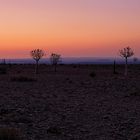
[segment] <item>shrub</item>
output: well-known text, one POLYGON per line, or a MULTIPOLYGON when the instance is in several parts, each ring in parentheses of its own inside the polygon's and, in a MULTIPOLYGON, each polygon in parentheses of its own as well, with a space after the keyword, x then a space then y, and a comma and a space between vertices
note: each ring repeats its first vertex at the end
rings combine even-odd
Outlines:
POLYGON ((73 68, 77 68, 77 65, 73 65, 73 68))
POLYGON ((62 134, 61 129, 58 127, 51 127, 47 129, 47 133, 49 134, 60 135, 62 134))
POLYGON ((91 72, 89 76, 93 78, 96 76, 95 72, 91 72))
POLYGON ((0 128, 0 140, 21 140, 19 132, 20 131, 14 128, 0 128))
POLYGON ((20 77, 13 77, 12 76, 11 81, 16 82, 35 82, 36 80, 36 79, 23 76, 18 76, 20 77))
POLYGON ((31 57, 36 61, 35 74, 38 74, 38 68, 40 59, 45 55, 44 51, 40 49, 34 49, 36 50, 32 50, 30 53, 31 57))
POLYGON ((115 71, 113 74, 115 75, 119 74, 119 73, 115 71))
POLYGON ((71 84, 73 82, 70 78, 66 78, 66 81, 71 84))
POLYGON ((0 70, 0 74, 7 74, 7 69, 3 67, 1 67, 0 70))

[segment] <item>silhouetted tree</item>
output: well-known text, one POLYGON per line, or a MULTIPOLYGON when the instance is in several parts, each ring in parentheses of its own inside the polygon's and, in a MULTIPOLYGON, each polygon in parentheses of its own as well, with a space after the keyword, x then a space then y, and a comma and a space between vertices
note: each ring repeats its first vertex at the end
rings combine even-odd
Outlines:
POLYGON ((31 56, 36 62, 35 73, 38 74, 38 65, 39 61, 45 54, 43 50, 39 49, 34 49, 36 50, 33 50, 30 52, 31 56))
POLYGON ((134 57, 133 60, 135 64, 137 63, 138 59, 137 57, 134 57))
POLYGON ((4 65, 6 64, 6 60, 4 58, 2 61, 3 66, 4 65))
POLYGON ((54 67, 55 73, 56 71, 57 64, 60 62, 61 56, 61 55, 53 53, 52 53, 50 57, 51 64, 55 66, 54 67))
POLYGON ((123 48, 123 49, 119 51, 119 55, 125 59, 125 76, 127 76, 127 68, 128 62, 128 58, 134 55, 134 51, 129 47, 125 47, 127 48, 123 48))

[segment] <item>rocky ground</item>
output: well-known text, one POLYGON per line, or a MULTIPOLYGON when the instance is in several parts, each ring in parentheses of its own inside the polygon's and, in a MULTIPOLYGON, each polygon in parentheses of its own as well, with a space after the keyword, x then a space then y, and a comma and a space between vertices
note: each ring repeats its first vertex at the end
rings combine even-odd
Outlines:
POLYGON ((0 75, 0 128, 11 128, 19 130, 19 135, 26 140, 140 140, 140 65, 130 65, 129 68, 128 78, 123 75, 124 70, 124 66, 117 66, 117 70, 118 74, 113 74, 113 66, 109 65, 62 65, 57 68, 57 72, 54 72, 53 66, 41 65, 40 68, 39 74, 35 76, 34 71, 34 65, 11 65, 7 66, 0 66, 0 70, 6 67, 7 72, 0 75))

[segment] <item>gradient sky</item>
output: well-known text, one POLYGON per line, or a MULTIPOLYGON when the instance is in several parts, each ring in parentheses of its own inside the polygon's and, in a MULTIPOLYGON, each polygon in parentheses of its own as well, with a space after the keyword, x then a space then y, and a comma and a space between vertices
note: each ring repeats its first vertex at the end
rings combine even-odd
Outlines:
POLYGON ((0 58, 21 58, 30 57, 29 51, 36 48, 40 48, 45 50, 48 55, 53 52, 59 53, 63 56, 90 56, 101 57, 108 56, 112 57, 117 55, 118 50, 129 45, 129 46, 133 48, 137 57, 139 57, 140 53, 140 0, 0 0, 0 58))

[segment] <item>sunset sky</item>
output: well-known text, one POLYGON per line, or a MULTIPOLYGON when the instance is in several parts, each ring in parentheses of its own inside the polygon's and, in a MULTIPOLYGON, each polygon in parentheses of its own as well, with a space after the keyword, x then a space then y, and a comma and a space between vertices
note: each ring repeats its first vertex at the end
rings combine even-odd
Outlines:
POLYGON ((0 58, 25 58, 30 57, 29 51, 33 49, 38 48, 45 50, 47 55, 53 52, 59 53, 63 56, 75 56, 79 57, 83 56, 104 57, 113 57, 117 56, 118 50, 129 45, 129 46, 133 48, 137 57, 140 57, 140 0, 0 0, 0 58))

